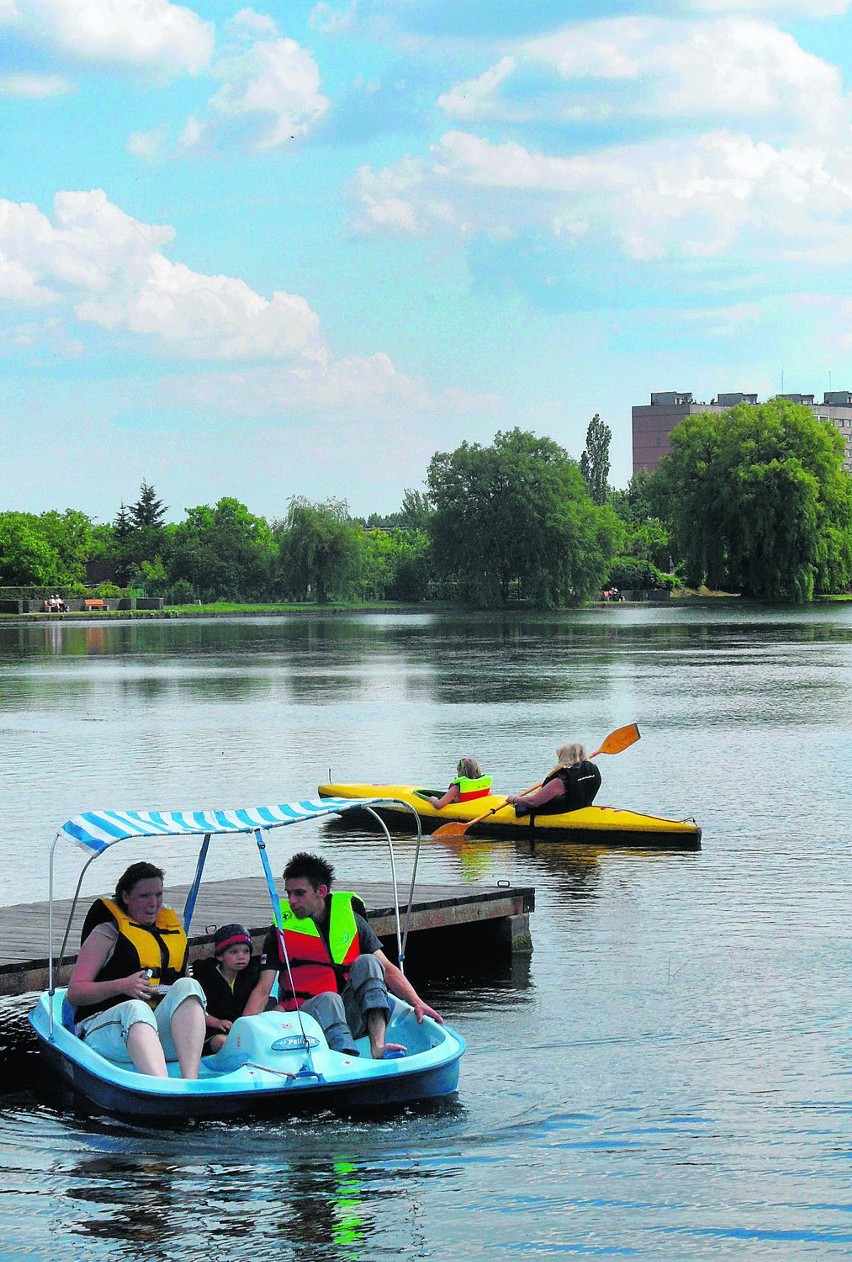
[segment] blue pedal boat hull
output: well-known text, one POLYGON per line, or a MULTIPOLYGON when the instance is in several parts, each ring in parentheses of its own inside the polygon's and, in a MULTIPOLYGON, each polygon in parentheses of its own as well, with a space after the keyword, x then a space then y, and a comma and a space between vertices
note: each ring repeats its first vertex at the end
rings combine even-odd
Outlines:
POLYGON ((427 1018, 419 1025, 408 1005, 397 1000, 388 1030, 389 1040, 406 1044, 407 1054, 399 1059, 372 1060, 367 1040, 359 1040, 359 1057, 329 1050, 319 1025, 306 1014, 269 1012, 237 1020, 222 1051, 203 1059, 199 1080, 180 1079, 177 1065, 169 1065, 170 1077, 162 1080, 138 1073, 130 1064, 115 1064, 98 1055, 62 1023, 63 989, 53 994, 54 1018, 51 1032, 48 994, 41 995, 29 1018, 57 1086, 85 1109, 133 1120, 166 1121, 225 1118, 258 1113, 293 1113, 316 1108, 345 1112, 383 1109, 450 1097, 457 1091, 460 1059, 466 1047, 463 1038, 452 1030, 427 1018))

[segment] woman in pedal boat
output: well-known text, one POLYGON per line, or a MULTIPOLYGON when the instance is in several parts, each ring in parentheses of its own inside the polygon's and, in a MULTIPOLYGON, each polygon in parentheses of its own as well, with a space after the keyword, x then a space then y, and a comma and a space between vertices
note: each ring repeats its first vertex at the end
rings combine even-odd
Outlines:
POLYGON ((95 1051, 118 1063, 130 1061, 140 1072, 158 1077, 168 1077, 167 1060, 178 1059, 182 1078, 197 1079, 206 1029, 204 992, 197 981, 186 976, 187 942, 183 927, 174 910, 163 906, 163 871, 148 862, 132 864, 119 879, 113 899, 101 898, 92 905, 84 923, 81 948, 68 985, 67 999, 76 1009, 76 1032, 95 1051))

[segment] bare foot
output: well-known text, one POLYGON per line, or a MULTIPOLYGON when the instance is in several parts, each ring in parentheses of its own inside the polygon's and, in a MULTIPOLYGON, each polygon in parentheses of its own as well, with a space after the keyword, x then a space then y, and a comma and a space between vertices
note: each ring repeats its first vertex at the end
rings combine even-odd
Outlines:
POLYGON ((392 1043, 386 1043, 381 1046, 373 1047, 371 1052, 373 1059, 384 1059, 389 1053, 394 1056, 404 1055, 407 1049, 404 1045, 392 1043))

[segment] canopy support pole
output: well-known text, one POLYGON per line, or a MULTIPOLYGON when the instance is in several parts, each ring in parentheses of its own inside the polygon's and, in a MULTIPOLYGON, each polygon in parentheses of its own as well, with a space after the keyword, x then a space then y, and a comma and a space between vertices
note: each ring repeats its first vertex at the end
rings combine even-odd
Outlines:
POLYGON ((184 932, 188 936, 196 902, 212 834, 208 832, 204 837, 199 853, 196 869, 192 884, 188 892, 184 908, 183 917, 184 932))
MULTIPOLYGON (((281 920, 280 901, 268 857, 265 839, 260 828, 255 828, 254 834, 272 906, 273 920, 277 935, 280 957, 284 961, 290 982, 291 992, 295 994, 295 985, 293 980, 289 956, 286 948, 281 920)), ((310 1074, 320 1079, 321 1075, 315 1070, 308 1038, 304 1027, 301 1010, 297 1004, 295 1011, 307 1057, 310 1074)))

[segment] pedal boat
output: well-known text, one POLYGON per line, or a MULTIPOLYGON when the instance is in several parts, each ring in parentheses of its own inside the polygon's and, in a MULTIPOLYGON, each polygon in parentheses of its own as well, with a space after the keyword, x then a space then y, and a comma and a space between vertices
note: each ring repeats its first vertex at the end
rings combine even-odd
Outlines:
POLYGON ((388 825, 399 826, 407 809, 417 812, 423 832, 431 834, 442 825, 451 822, 468 825, 477 820, 466 834, 468 839, 512 839, 530 842, 552 841, 609 846, 698 850, 701 843, 701 830, 694 819, 673 819, 605 806, 595 805, 560 814, 537 813, 533 816, 518 817, 504 795, 493 794, 463 802, 457 802, 437 811, 431 804, 429 797, 441 797, 445 789, 431 789, 405 785, 328 783, 317 786, 320 800, 345 799, 350 801, 378 795, 386 800, 374 810, 388 825))
MULTIPOLYGON (((341 799, 311 800, 229 811, 139 812, 93 812, 74 817, 59 828, 50 853, 49 956, 48 990, 40 995, 29 1019, 53 1078, 51 1092, 86 1110, 136 1120, 190 1120, 320 1108, 341 1111, 376 1110, 451 1096, 456 1092, 465 1040, 450 1028, 427 1017, 418 1024, 411 1006, 395 998, 388 1028, 389 1040, 407 1047, 404 1056, 373 1061, 366 1036, 357 1042, 359 1057, 329 1049, 319 1024, 304 1012, 272 1012, 237 1019, 220 1051, 203 1057, 198 1080, 181 1079, 177 1063, 168 1063, 169 1077, 161 1079, 138 1072, 132 1064, 110 1062, 77 1038, 65 988, 55 985, 64 958, 74 912, 73 906, 60 950, 54 952, 53 877, 56 847, 75 842, 89 855, 78 882, 74 905, 89 864, 115 844, 133 838, 202 838, 197 868, 182 916, 187 937, 211 838, 226 837, 231 848, 239 839, 255 840, 272 902, 271 920, 279 921, 279 902, 266 848, 270 831, 355 810, 373 817, 387 838, 397 913, 397 945, 400 968, 404 968, 406 938, 401 932, 395 861, 390 833, 375 811, 381 800, 370 797, 354 801, 341 799)), ((399 814, 418 827, 409 901, 413 900, 421 833, 416 815, 400 801, 399 814)))

